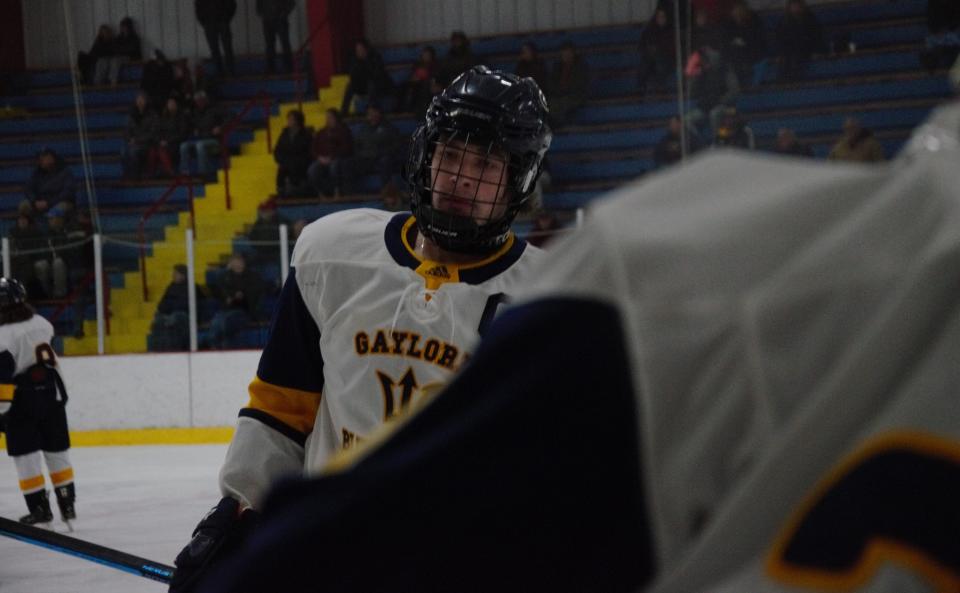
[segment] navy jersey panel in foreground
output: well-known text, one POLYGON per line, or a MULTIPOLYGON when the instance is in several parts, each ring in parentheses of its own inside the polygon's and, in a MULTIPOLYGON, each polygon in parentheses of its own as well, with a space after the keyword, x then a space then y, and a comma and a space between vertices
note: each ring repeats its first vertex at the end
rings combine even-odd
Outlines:
POLYGON ((269 338, 262 354, 256 375, 262 380, 273 385, 305 391, 321 393, 323 386, 323 362, 320 350, 320 331, 305 304, 297 284, 295 268, 291 268, 287 279, 284 284, 271 326, 269 338))
POLYGON ((206 591, 219 593, 263 590, 345 592, 631 591, 648 581, 655 568, 641 480, 635 404, 619 315, 607 305, 571 299, 553 299, 511 309, 495 321, 471 362, 451 385, 388 441, 347 472, 320 479, 289 482, 276 489, 264 506, 264 521, 243 552, 208 582, 206 591))

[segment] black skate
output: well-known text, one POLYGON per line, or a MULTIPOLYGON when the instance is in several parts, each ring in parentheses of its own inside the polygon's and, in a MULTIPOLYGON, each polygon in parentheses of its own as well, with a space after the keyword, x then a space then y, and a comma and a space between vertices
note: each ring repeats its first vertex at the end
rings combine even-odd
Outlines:
POLYGON ((24 494, 30 513, 19 518, 20 523, 33 526, 49 528, 53 518, 46 489, 41 491, 25 495, 24 494))
POLYGON ((72 521, 76 519, 75 502, 75 488, 73 482, 65 486, 57 487, 55 491, 62 521, 65 523, 69 531, 73 531, 72 521))

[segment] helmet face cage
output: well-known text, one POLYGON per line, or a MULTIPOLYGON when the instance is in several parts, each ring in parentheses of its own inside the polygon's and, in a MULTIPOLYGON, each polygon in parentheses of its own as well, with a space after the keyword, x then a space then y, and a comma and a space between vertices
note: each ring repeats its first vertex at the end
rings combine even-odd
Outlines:
POLYGON ((434 99, 427 113, 426 122, 414 134, 405 176, 412 187, 412 207, 420 231, 443 249, 466 253, 489 253, 504 244, 508 238, 511 223, 532 192, 540 173, 542 157, 550 143, 550 133, 545 123, 546 108, 539 90, 530 79, 519 79, 477 67, 460 77, 461 87, 469 89, 453 96, 451 90, 457 86, 457 81, 442 95, 434 99), (518 88, 507 98, 512 102, 504 105, 483 96, 470 96, 470 76, 496 80, 498 90, 511 85, 518 88), (517 103, 526 107, 540 101, 533 127, 526 120, 517 125, 517 103))

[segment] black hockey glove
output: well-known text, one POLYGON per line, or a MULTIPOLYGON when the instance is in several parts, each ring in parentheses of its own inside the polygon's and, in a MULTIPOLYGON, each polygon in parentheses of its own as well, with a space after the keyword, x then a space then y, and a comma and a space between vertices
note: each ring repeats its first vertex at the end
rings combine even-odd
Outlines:
POLYGON ((250 508, 240 513, 239 502, 232 498, 225 497, 207 513, 193 532, 191 540, 175 559, 175 570, 169 586, 169 593, 191 593, 213 566, 239 549, 246 537, 255 526, 260 514, 250 508))

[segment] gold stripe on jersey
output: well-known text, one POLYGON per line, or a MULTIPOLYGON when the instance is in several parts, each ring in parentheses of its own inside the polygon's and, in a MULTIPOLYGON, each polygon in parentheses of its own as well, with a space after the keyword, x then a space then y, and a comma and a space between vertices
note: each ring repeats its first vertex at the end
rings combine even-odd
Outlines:
POLYGON ((20 480, 19 484, 21 491, 28 494, 43 488, 45 484, 45 481, 43 475, 38 475, 26 479, 20 480))
POLYGON ((0 385, 0 401, 12 401, 14 396, 15 386, 14 384, 8 384, 4 383, 0 385))
POLYGON ((256 377, 249 386, 250 400, 247 407, 265 412, 275 419, 304 434, 309 434, 313 429, 314 424, 321 397, 321 393, 274 385, 256 377))
POLYGON ((784 560, 786 549, 809 513, 840 481, 876 456, 895 450, 906 450, 960 464, 960 443, 927 433, 904 431, 895 431, 877 437, 867 442, 833 468, 795 510, 777 536, 765 560, 765 570, 770 577, 784 584, 801 588, 840 592, 851 592, 860 590, 870 582, 884 564, 893 564, 904 568, 928 580, 936 592, 943 593, 960 591, 960 574, 937 561, 921 549, 891 538, 875 535, 869 538, 857 562, 846 570, 828 570, 794 565, 784 560))
POLYGON ((509 234, 507 241, 493 254, 479 261, 466 264, 442 263, 422 258, 415 250, 409 240, 410 232, 416 223, 415 217, 411 217, 404 224, 401 231, 402 243, 408 252, 421 263, 414 271, 424 278, 427 290, 436 290, 443 284, 449 282, 460 282, 460 271, 478 268, 491 264, 509 252, 513 246, 516 238, 512 231, 509 234))
POLYGON ((50 479, 54 486, 58 486, 70 481, 72 481, 74 477, 74 473, 71 467, 69 467, 57 472, 50 473, 50 479))

